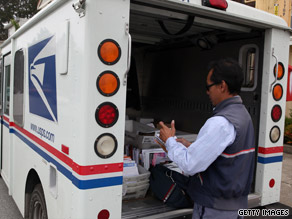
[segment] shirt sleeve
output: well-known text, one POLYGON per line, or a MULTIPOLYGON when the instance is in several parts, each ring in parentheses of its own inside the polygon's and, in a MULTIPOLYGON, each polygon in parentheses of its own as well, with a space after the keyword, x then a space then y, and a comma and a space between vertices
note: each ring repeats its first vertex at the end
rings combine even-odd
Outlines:
POLYGON ((166 147, 168 151, 168 157, 178 165, 182 171, 189 175, 193 175, 200 172, 204 171, 220 156, 227 146, 231 145, 234 141, 236 136, 236 132, 234 126, 225 118, 221 116, 214 116, 207 120, 206 122, 199 132, 196 141, 191 144, 188 148, 176 141, 174 137, 168 138, 166 142, 166 147))

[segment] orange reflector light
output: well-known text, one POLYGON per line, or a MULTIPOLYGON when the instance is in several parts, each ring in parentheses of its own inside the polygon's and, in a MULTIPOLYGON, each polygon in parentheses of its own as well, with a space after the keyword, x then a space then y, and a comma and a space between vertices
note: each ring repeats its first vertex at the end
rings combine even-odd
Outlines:
POLYGON ((116 41, 109 39, 107 39, 100 43, 98 50, 98 55, 100 59, 103 63, 108 65, 112 65, 118 62, 120 58, 121 54, 121 50, 120 47, 116 41))
POLYGON ((105 209, 101 210, 98 214, 97 219, 109 219, 110 215, 109 211, 105 209))
POLYGON ((270 134, 270 140, 274 143, 275 143, 279 140, 280 136, 280 130, 278 126, 275 126, 271 129, 270 134))
MULTIPOLYGON (((283 63, 279 62, 278 65, 278 72, 277 79, 279 80, 283 78, 285 71, 285 69, 283 63)), ((276 64, 274 67, 274 75, 276 75, 276 64)))
POLYGON ((273 89, 273 96, 276 101, 280 100, 282 98, 283 94, 283 89, 281 85, 280 84, 276 84, 273 89))
POLYGON ((272 109, 271 116, 273 121, 276 122, 280 120, 282 113, 281 107, 279 105, 275 105, 272 109))
POLYGON ((109 102, 104 102, 106 103, 101 104, 96 110, 95 116, 97 123, 103 127, 107 128, 113 126, 116 122, 118 118, 118 111, 117 107, 113 104, 109 102))
POLYGON ((116 152, 117 148, 117 141, 115 137, 111 134, 110 133, 106 133, 101 135, 95 141, 94 149, 97 155, 102 158, 108 158, 110 157, 116 152))
POLYGON ((111 96, 115 94, 118 90, 120 82, 118 77, 114 72, 110 71, 106 71, 102 73, 101 73, 97 79, 96 86, 97 84, 97 88, 102 95, 107 96, 111 96))

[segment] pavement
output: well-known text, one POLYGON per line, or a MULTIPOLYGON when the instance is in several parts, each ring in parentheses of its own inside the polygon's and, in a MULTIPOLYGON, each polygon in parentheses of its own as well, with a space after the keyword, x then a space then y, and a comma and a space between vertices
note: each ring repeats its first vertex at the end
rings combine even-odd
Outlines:
POLYGON ((281 192, 280 197, 280 203, 284 204, 292 208, 292 145, 284 145, 283 161, 282 172, 281 192))
POLYGON ((11 196, 8 195, 8 191, 7 187, 2 178, 0 178, 0 219, 23 219, 23 218, 20 212, 11 196))
MULTIPOLYGON (((292 145, 284 145, 283 163, 281 187, 280 202, 266 207, 264 208, 271 209, 289 209, 290 215, 284 218, 287 219, 292 218, 292 145)), ((22 215, 16 205, 11 196, 8 195, 8 190, 2 178, 0 176, 0 219, 23 219, 22 215)), ((263 217, 244 217, 247 218, 268 219, 281 218, 279 217, 263 217)))

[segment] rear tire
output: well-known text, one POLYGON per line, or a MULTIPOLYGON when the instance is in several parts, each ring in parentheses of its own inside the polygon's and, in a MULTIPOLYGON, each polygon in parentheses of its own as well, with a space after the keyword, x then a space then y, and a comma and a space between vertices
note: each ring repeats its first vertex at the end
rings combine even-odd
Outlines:
POLYGON ((32 192, 29 204, 29 219, 47 219, 47 212, 45 199, 43 189, 41 185, 42 184, 37 184, 32 192))

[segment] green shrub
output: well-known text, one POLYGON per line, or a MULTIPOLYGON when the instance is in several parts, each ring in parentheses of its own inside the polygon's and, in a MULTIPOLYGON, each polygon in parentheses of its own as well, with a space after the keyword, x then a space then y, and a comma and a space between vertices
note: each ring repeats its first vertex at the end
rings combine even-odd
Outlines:
MULTIPOLYGON (((291 144, 292 144, 292 120, 291 116, 289 119, 289 117, 285 117, 285 124, 284 139, 284 143, 291 144)), ((290 117, 291 115, 291 109, 290 111, 290 117)))

